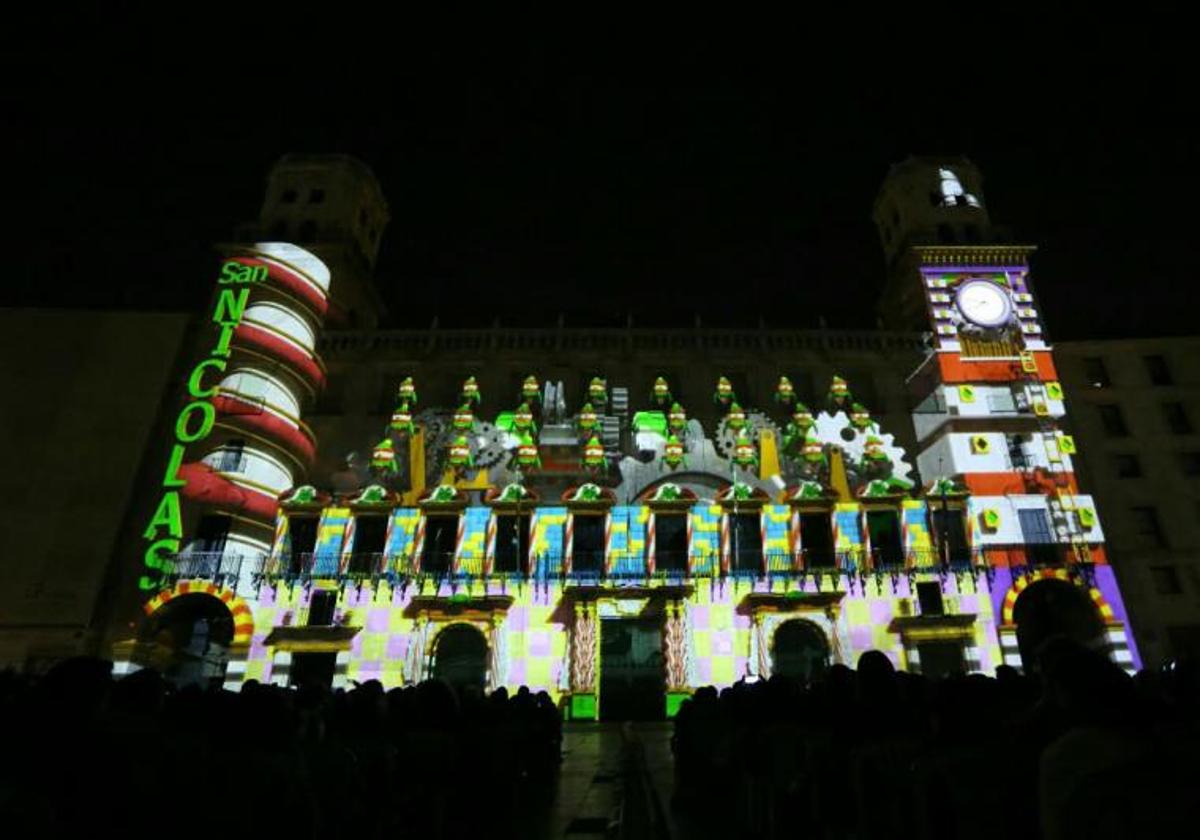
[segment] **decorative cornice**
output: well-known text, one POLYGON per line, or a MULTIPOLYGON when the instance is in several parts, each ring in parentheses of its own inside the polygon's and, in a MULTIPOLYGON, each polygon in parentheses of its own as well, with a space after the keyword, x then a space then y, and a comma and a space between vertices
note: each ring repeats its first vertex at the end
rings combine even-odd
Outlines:
POLYGON ((1036 250, 1036 246, 1016 245, 986 245, 940 246, 914 246, 911 250, 921 265, 954 266, 1003 266, 1026 265, 1031 254, 1036 250))

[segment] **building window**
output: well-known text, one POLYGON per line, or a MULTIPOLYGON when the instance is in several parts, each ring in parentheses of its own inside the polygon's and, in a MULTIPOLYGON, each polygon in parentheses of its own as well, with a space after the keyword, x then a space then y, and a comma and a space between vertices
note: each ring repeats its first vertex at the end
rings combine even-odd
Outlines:
POLYGON ((1137 506, 1130 508, 1134 526, 1134 532, 1140 537, 1158 546, 1164 545, 1163 534, 1155 508, 1148 506, 1137 506))
POLYGON ((973 195, 966 193, 958 177, 953 170, 946 168, 939 168, 941 199, 942 206, 963 206, 980 207, 979 202, 973 195))
POLYGON ((1093 387, 1100 388, 1111 386, 1111 382, 1106 367, 1102 358, 1098 357, 1085 357, 1083 361, 1085 378, 1093 387))
POLYGON ((1140 462, 1136 455, 1130 454, 1116 454, 1112 456, 1113 471, 1116 477, 1121 479, 1138 478, 1142 476, 1140 462))
POLYGON ((1018 510, 1018 518, 1028 562, 1032 565, 1056 565, 1058 558, 1057 548, 1045 510, 1039 508, 1018 510))
POLYGON ((873 510, 867 512, 866 518, 874 567, 897 567, 903 564, 903 547, 902 547, 898 513, 893 510, 873 510))
POLYGON ((325 196, 325 191, 321 188, 313 188, 309 194, 309 204, 318 204, 323 203, 325 196))
POLYGON ((329 591, 319 590, 313 592, 308 615, 307 626, 328 626, 333 624, 337 595, 337 591, 329 591))
POLYGON ((970 551, 967 539, 966 526, 964 511, 957 509, 936 509, 932 511, 931 521, 934 541, 938 548, 938 559, 942 562, 956 565, 970 563, 970 551))
POLYGON ((572 563, 572 572, 577 573, 599 574, 602 570, 604 562, 604 535, 606 518, 603 514, 581 515, 577 514, 573 518, 574 529, 572 563))
POLYGON ((355 528, 349 572, 353 575, 371 574, 382 570, 382 556, 384 552, 387 529, 387 517, 380 515, 364 515, 355 517, 355 528))
POLYGON ((443 574, 450 571, 457 539, 458 515, 453 515, 427 516, 426 538, 421 561, 421 572, 443 574))
POLYGON ((1150 355, 1143 358, 1151 384, 1157 386, 1166 386, 1174 384, 1165 359, 1162 355, 1150 355))
POLYGON ((1155 592, 1159 595, 1177 595, 1183 591, 1177 571, 1174 566, 1151 566, 1150 571, 1155 592))
POLYGON ((656 553, 655 562, 656 571, 667 572, 684 572, 687 566, 687 515, 675 514, 668 515, 658 514, 655 518, 656 553))
POLYGON ((1193 477, 1200 476, 1200 452, 1181 452, 1179 455, 1181 472, 1186 476, 1193 477))
POLYGON ((496 539, 493 571, 500 573, 516 573, 524 567, 523 559, 527 558, 529 553, 530 515, 502 515, 497 517, 496 539))
POLYGON ((801 542, 805 568, 832 568, 835 564, 834 547, 831 518, 828 512, 803 513, 800 518, 801 542))
POLYGON ((737 572, 760 572, 762 568, 762 538, 760 517, 758 513, 751 514, 730 514, 730 548, 732 556, 732 571, 737 572))
POLYGON ((236 473, 241 471, 244 461, 244 453, 245 441, 241 439, 231 439, 221 448, 216 466, 217 472, 236 473))
POLYGON ((193 551, 209 554, 219 554, 223 552, 231 525, 231 519, 228 515, 210 514, 202 517, 197 527, 195 538, 192 544, 193 551))
POLYGON ((1106 435, 1110 437, 1127 437, 1129 432, 1118 404, 1098 404, 1096 408, 1106 435))
POLYGON ((316 545, 319 521, 317 516, 289 517, 288 527, 290 536, 289 555, 286 559, 289 574, 299 574, 308 568, 316 545))
POLYGON ((917 584, 917 593, 921 616, 939 616, 944 615, 944 604, 941 586, 937 581, 923 582, 917 584))
POLYGON ((1167 427, 1174 434, 1191 434, 1194 430, 1183 404, 1178 402, 1163 403, 1162 408, 1167 427))
POLYGON ((1006 434, 1006 444, 1011 465, 1013 470, 1028 470, 1034 466, 1034 459, 1027 453, 1026 445, 1029 441, 1028 436, 1019 434, 1006 434))
POLYGON ((282 192, 281 199, 282 203, 289 204, 295 203, 297 199, 297 191, 294 189, 286 189, 282 192))

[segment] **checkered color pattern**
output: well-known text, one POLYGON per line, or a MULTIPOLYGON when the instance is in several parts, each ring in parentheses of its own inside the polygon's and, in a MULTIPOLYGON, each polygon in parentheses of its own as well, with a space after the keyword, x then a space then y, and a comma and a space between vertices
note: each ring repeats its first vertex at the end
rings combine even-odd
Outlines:
POLYGON ((456 561, 463 569, 477 573, 481 571, 481 565, 485 552, 488 525, 491 518, 491 509, 484 507, 466 508, 462 521, 463 525, 463 537, 460 544, 456 561))
POLYGON ((540 507, 537 512, 530 543, 532 552, 539 560, 539 568, 550 574, 558 574, 563 560, 563 531, 568 515, 567 507, 540 507))
POLYGON ((860 507, 854 503, 838 503, 833 513, 835 536, 835 551, 852 551, 862 548, 863 542, 860 525, 860 507))
POLYGON ((338 567, 347 529, 351 519, 349 508, 327 508, 321 516, 315 550, 314 576, 334 575, 338 567))
POLYGON ((925 502, 917 500, 904 500, 902 504, 902 523, 904 531, 904 546, 906 550, 913 551, 930 550, 932 545, 927 519, 927 511, 925 502))
POLYGON ((692 538, 689 550, 697 573, 711 573, 716 567, 720 552, 720 528, 723 511, 719 505, 697 504, 691 510, 692 538))
POLYGON ((763 514, 766 526, 766 538, 764 542, 764 549, 770 557, 786 558, 790 551, 790 540, 789 531, 791 516, 790 506, 782 505, 764 505, 763 514))
POLYGON ((401 556, 407 556, 411 553, 418 523, 420 519, 420 511, 416 509, 408 509, 402 508, 395 511, 392 517, 392 522, 388 542, 385 548, 385 552, 389 558, 401 556))

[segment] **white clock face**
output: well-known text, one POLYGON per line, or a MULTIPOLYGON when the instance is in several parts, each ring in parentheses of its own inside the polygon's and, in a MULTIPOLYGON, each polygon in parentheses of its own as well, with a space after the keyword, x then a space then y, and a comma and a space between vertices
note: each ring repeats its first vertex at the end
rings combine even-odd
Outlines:
POLYGON ((985 327, 997 327, 1006 323, 1011 317, 1012 305, 1008 294, 994 283, 984 280, 966 281, 958 290, 956 299, 957 307, 966 319, 975 324, 985 327))

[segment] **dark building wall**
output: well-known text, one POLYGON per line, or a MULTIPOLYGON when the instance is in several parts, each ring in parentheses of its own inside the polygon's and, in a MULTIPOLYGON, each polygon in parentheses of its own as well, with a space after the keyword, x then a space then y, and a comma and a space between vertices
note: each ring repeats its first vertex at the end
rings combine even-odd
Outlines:
POLYGON ((0 414, 0 503, 5 523, 0 533, 0 666, 69 654, 87 646, 89 621, 134 485, 189 319, 178 314, 21 310, 0 310, 0 378, 5 388, 4 407, 0 414))

